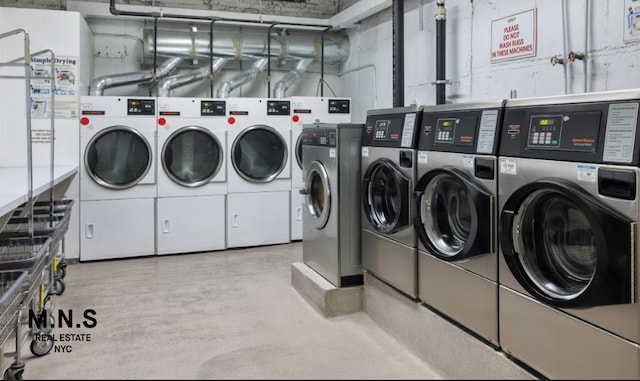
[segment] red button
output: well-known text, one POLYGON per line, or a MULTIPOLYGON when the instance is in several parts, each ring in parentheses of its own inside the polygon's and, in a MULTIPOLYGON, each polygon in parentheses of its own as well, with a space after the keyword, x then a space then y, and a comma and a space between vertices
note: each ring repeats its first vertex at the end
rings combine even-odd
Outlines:
POLYGON ((89 118, 87 117, 82 117, 80 120, 80 124, 85 126, 89 124, 90 122, 89 118))
POLYGON ((229 117, 228 120, 228 124, 235 124, 236 121, 234 117, 229 117))
POLYGON ((158 119, 158 124, 162 126, 164 126, 166 123, 166 119, 162 117, 158 119))
POLYGON ((299 122, 300 118, 298 115, 293 115, 292 119, 294 123, 295 123, 299 122))

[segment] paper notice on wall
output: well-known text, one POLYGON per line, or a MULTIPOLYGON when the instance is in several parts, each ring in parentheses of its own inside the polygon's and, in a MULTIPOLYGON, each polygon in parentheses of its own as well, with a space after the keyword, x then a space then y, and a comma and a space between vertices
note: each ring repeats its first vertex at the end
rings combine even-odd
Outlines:
POLYGON ((536 8, 525 11, 501 18, 496 20, 492 20, 491 31, 491 48, 490 59, 492 63, 536 56, 536 8))
POLYGON ((624 5, 624 18, 623 22, 624 28, 623 35, 623 39, 625 43, 629 42, 633 42, 640 41, 640 0, 625 0, 624 5))
POLYGON ((31 64, 31 116, 34 118, 50 118, 52 107, 52 99, 55 99, 55 104, 53 108, 57 118, 76 118, 78 115, 78 100, 77 65, 78 57, 55 56, 56 61, 52 68, 51 55, 42 55, 40 56, 33 56, 31 64))

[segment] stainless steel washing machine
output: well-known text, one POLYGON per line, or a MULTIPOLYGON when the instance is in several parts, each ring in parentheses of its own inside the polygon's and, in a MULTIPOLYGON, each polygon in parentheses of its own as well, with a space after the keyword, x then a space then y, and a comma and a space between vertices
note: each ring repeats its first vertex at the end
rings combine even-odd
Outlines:
POLYGON ((498 347, 497 218, 497 152, 504 100, 492 102, 443 105, 424 107, 417 156, 417 182, 415 187, 416 207, 414 225, 418 238, 418 298, 470 330, 493 345, 498 347))
POLYGON ((337 287, 342 287, 362 284, 362 271, 360 249, 360 148, 363 124, 328 124, 319 123, 305 125, 301 132, 300 139, 302 150, 303 188, 300 192, 305 195, 305 206, 303 214, 303 262, 337 287))
POLYGON ((362 229, 361 240, 363 269, 412 298, 417 298, 417 239, 413 224, 413 191, 416 175, 416 149, 421 113, 421 106, 410 107, 370 110, 367 114, 365 128, 363 132, 361 152, 362 168, 362 215, 361 219, 362 229))
POLYGON ((503 350, 551 379, 613 379, 640 379, 640 317, 638 301, 638 220, 639 216, 638 187, 640 156, 639 112, 640 108, 640 89, 540 98, 507 100, 499 153, 499 294, 500 344, 503 350))

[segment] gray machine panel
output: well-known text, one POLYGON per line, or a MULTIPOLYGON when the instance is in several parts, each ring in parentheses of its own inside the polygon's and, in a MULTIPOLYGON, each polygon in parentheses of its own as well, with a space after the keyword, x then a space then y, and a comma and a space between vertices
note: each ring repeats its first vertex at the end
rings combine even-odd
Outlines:
POLYGON ((360 226, 360 144, 363 124, 322 124, 305 125, 301 134, 303 173, 305 192, 305 207, 303 215, 303 262, 338 287, 362 284, 362 272, 359 234, 360 226), (323 206, 329 209, 327 222, 322 226, 316 223, 312 210, 313 198, 324 198, 325 191, 329 193, 329 201, 323 206), (329 189, 318 189, 313 184, 313 178, 320 173, 326 173, 327 177, 324 183, 329 189), (312 173, 315 166, 324 168, 316 174, 312 173))

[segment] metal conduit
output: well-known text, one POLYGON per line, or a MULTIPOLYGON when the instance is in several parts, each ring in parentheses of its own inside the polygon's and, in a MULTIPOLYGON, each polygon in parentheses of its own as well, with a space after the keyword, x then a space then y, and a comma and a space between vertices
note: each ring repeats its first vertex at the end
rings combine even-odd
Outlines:
POLYGON ((210 48, 210 39, 207 34, 176 31, 163 31, 155 36, 152 30, 145 30, 143 39, 144 43, 144 56, 148 58, 152 57, 154 52, 158 55, 168 57, 181 57, 192 59, 194 55, 201 58, 209 58, 211 50, 219 57, 241 58, 270 57, 301 59, 306 58, 312 58, 317 61, 321 60, 324 53, 324 63, 331 64, 340 64, 346 62, 349 56, 350 47, 348 37, 343 34, 324 35, 324 49, 320 40, 317 36, 289 36, 280 40, 278 44, 269 45, 264 35, 259 36, 251 35, 243 35, 240 39, 227 34, 226 38, 221 32, 216 34, 217 38, 213 40, 213 49, 210 48))
POLYGON ((274 96, 277 98, 283 98, 286 96, 286 92, 293 84, 299 80, 308 67, 313 61, 313 59, 300 59, 297 63, 294 69, 292 70, 276 83, 274 87, 274 96))
POLYGON ((218 90, 218 98, 225 98, 229 97, 231 91, 245 84, 252 82, 256 78, 258 74, 264 71, 266 67, 268 62, 268 58, 260 58, 254 62, 251 68, 244 72, 242 72, 226 81, 222 84, 218 90))
POLYGON ((209 77, 212 72, 215 76, 230 59, 225 58, 214 59, 211 67, 208 66, 187 72, 166 77, 159 82, 157 88, 157 95, 160 97, 167 97, 171 95, 172 90, 198 81, 209 77))
POLYGON ((102 96, 105 89, 113 87, 143 83, 150 81, 155 77, 157 79, 162 78, 172 73, 185 59, 181 57, 175 57, 165 60, 157 69, 155 68, 148 70, 133 72, 102 76, 93 80, 89 88, 89 95, 102 96))

